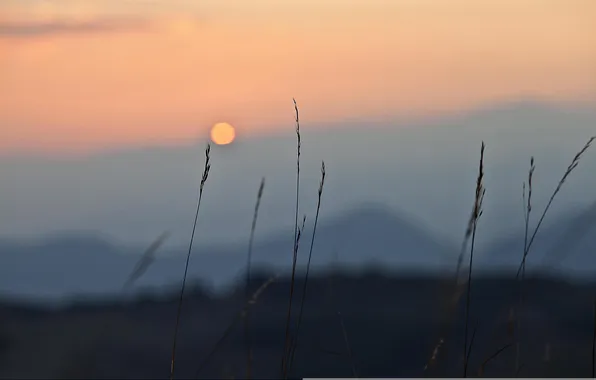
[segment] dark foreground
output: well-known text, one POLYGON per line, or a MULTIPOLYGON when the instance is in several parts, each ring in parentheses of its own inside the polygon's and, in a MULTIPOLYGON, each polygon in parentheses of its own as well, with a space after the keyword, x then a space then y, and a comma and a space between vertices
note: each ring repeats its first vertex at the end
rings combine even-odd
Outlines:
MULTIPOLYGON (((453 299, 454 289, 449 279, 429 276, 390 277, 371 272, 365 275, 329 275, 309 280, 308 293, 291 377, 422 377, 463 376, 464 294, 450 313, 449 301, 453 299), (441 338, 445 339, 434 362, 425 370, 435 347, 441 338)), ((177 299, 177 294, 165 295, 147 295, 132 301, 88 301, 57 309, 20 305, 6 300, 0 307, 0 378, 168 378, 177 299)), ((528 279, 524 294, 524 310, 521 315, 520 377, 591 377, 595 286, 571 284, 561 280, 542 278, 528 279)), ((213 297, 198 287, 190 287, 184 301, 177 355, 176 378, 241 378, 246 376, 246 342, 243 323, 240 319, 225 338, 220 340, 242 307, 245 294, 243 288, 224 296, 213 297)), ((509 278, 494 276, 474 279, 472 291, 470 334, 473 339, 468 376, 511 377, 515 375, 515 345, 509 346, 519 325, 513 320, 512 307, 519 304, 518 283, 509 278), (491 360, 492 356, 504 346, 502 352, 491 360)), ((264 290, 251 311, 249 321, 253 361, 252 376, 258 378, 279 378, 288 304, 289 280, 279 279, 264 290)), ((303 284, 302 280, 296 282, 295 311, 299 308, 303 284)), ((256 276, 251 287, 254 292, 270 276, 256 276)))

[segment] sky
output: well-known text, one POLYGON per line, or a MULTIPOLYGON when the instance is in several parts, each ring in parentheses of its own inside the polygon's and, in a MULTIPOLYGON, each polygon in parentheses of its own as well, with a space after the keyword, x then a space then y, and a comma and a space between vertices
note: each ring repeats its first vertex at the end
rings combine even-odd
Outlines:
POLYGON ((205 137, 211 125, 222 120, 236 126, 239 138, 254 137, 293 127, 293 96, 299 103, 303 124, 315 125, 353 120, 378 120, 428 117, 466 110, 511 99, 535 99, 557 103, 591 105, 596 104, 596 2, 592 0, 369 0, 365 1, 335 0, 317 1, 231 0, 225 1, 147 0, 1 0, 0 5, 0 150, 5 153, 31 152, 49 154, 83 153, 137 145, 172 144, 205 137))

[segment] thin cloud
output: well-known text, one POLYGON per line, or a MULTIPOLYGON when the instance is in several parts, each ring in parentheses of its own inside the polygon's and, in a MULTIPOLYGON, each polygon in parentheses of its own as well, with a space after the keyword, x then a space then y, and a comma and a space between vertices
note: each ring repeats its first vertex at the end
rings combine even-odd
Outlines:
POLYGON ((137 31, 149 28, 150 24, 147 20, 140 19, 120 18, 107 18, 84 21, 74 21, 64 20, 41 22, 12 22, 0 21, 0 38, 31 38, 58 35, 71 35, 101 33, 117 33, 122 32, 137 31))

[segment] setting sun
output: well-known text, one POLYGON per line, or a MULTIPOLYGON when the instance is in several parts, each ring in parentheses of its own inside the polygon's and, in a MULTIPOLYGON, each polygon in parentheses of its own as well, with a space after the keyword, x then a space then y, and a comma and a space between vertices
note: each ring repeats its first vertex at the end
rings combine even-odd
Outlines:
POLYGON ((233 142, 235 138, 235 130, 233 126, 227 123, 217 123, 212 127, 211 132, 211 139, 215 144, 220 145, 225 145, 229 144, 233 142))

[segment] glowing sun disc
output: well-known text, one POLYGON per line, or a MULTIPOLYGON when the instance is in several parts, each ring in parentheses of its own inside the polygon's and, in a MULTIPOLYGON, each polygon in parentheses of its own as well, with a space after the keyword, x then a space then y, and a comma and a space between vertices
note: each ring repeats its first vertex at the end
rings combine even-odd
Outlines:
POLYGON ((210 135, 213 142, 218 145, 225 145, 229 144, 233 142, 236 136, 234 127, 228 123, 217 123, 212 127, 210 135))

